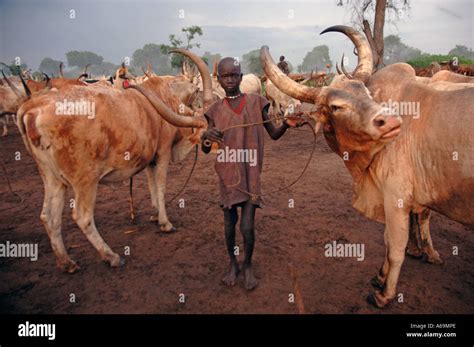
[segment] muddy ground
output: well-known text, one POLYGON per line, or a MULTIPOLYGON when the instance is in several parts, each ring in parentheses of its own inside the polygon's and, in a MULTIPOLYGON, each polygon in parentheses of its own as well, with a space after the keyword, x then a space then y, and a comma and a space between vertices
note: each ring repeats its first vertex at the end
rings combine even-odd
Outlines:
MULTIPOLYGON (((18 206, 9 194, 4 174, 0 172, 0 242, 38 243, 39 257, 35 263, 23 258, 0 258, 0 313, 298 313, 296 304, 288 302, 288 295, 294 291, 287 263, 292 262, 298 273, 298 282, 307 313, 474 313, 474 231, 435 213, 430 224, 435 247, 445 262, 440 266, 407 257, 402 269, 398 289, 405 301, 382 311, 372 307, 365 300, 371 289, 370 280, 382 263, 384 253, 383 226, 360 215, 351 207, 351 179, 340 158, 328 149, 323 139, 319 139, 315 155, 305 176, 291 189, 266 197, 264 208, 257 211, 256 223, 257 239, 254 260, 259 286, 253 292, 246 292, 241 279, 235 287, 227 287, 219 283, 228 264, 224 241, 222 213, 218 205, 217 179, 213 167, 213 156, 200 154, 195 173, 181 198, 185 199, 185 208, 178 208, 177 200, 168 206, 169 218, 180 231, 168 235, 160 233, 157 225, 149 221, 152 210, 144 172, 136 175, 134 193, 138 219, 132 224, 128 212, 128 187, 124 185, 114 188, 100 185, 95 213, 98 230, 111 247, 122 255, 126 246, 131 249, 124 268, 113 269, 101 262, 99 256, 73 221, 68 206, 63 216, 63 236, 72 258, 80 264, 81 270, 73 275, 65 274, 56 268, 54 256, 45 230, 39 219, 43 196, 43 185, 35 164, 23 145, 17 129, 10 126, 10 136, 0 139, 0 154, 6 165, 13 189, 25 198, 25 203, 18 206), (365 244, 365 259, 359 262, 354 258, 329 258, 324 256, 324 244, 334 241, 365 244), (453 246, 459 247, 459 255, 452 255, 453 246), (288 199, 294 199, 294 208, 288 208, 288 199), (15 161, 16 151, 21 152, 21 160, 15 161), (181 293, 185 295, 185 303, 179 303, 181 293), (75 295, 76 303, 70 303, 71 294, 75 295)), ((266 139, 263 187, 268 191, 286 184, 302 170, 312 146, 311 133, 297 130, 290 132, 276 142, 266 139)), ((168 187, 168 198, 180 189, 194 160, 191 154, 182 162, 171 166, 168 187)), ((242 248, 242 239, 238 233, 238 245, 242 248)))

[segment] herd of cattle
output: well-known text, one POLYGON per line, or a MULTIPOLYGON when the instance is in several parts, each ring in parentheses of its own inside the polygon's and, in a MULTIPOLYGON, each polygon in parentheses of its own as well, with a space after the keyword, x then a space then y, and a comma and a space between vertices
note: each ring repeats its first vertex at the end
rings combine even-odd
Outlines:
MULTIPOLYGON (((363 35, 348 26, 333 26, 322 32, 339 32, 349 37, 356 47, 358 58, 357 68, 349 74, 346 70, 334 77, 329 85, 311 88, 293 76, 282 73, 273 61, 266 46, 261 47, 261 61, 266 80, 263 85, 275 115, 285 115, 291 108, 301 108, 315 122, 315 132, 321 129, 330 148, 342 158, 353 179, 353 207, 367 217, 385 224, 386 259, 371 283, 377 288, 368 300, 378 307, 385 307, 395 296, 398 279, 406 252, 416 255, 425 254, 429 262, 442 263, 431 239, 429 225, 431 209, 463 224, 474 226, 474 103, 474 78, 442 69, 431 77, 418 77, 411 66, 400 62, 374 71, 371 49, 363 35), (391 105, 416 104, 417 114, 408 115, 396 113, 391 105)), ((125 181, 142 170, 146 172, 152 202, 162 231, 174 229, 167 216, 165 205, 166 180, 169 163, 183 159, 199 141, 207 123, 203 114, 213 101, 223 97, 224 93, 217 81, 216 71, 211 75, 205 63, 196 55, 183 49, 176 49, 173 53, 185 55, 194 65, 185 63, 181 74, 176 76, 157 76, 150 69, 144 70, 144 76, 132 76, 124 65, 118 69, 115 78, 89 81, 82 74, 78 79, 48 78, 40 82, 20 77, 4 77, 0 86, 0 113, 6 135, 6 116, 14 114, 25 146, 36 162, 44 184, 45 194, 40 218, 46 229, 59 267, 70 274, 80 267, 68 256, 61 234, 61 225, 66 189, 71 186, 75 197, 73 218, 103 259, 115 267, 123 264, 122 258, 110 248, 97 231, 94 221, 94 210, 98 184, 125 181), (58 115, 58 104, 81 101, 94 104, 94 116, 58 115)), ((241 91, 262 94, 262 78, 250 74, 243 76, 241 91)))

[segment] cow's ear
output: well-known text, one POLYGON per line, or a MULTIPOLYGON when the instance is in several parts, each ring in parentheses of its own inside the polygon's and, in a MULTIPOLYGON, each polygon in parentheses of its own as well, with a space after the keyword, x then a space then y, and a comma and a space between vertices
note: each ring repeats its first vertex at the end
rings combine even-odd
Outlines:
POLYGON ((330 111, 330 109, 328 105, 320 105, 317 110, 316 115, 317 118, 319 122, 323 123, 327 123, 329 119, 330 111))

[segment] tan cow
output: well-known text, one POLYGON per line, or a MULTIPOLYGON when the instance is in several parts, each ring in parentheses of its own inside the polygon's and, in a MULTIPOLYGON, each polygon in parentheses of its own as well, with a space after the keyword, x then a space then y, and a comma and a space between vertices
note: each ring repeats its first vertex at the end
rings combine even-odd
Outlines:
POLYGON ((342 157, 353 179, 353 206, 366 217, 385 224, 386 257, 374 283, 384 289, 369 295, 369 301, 378 307, 384 307, 395 297, 397 284, 409 237, 409 213, 422 217, 421 226, 428 229, 429 210, 434 210, 456 221, 474 226, 474 147, 472 114, 474 110, 474 90, 470 88, 451 91, 440 91, 416 82, 414 69, 406 64, 395 64, 382 69, 372 75, 373 67, 372 52, 364 36, 351 28, 343 26, 334 26, 322 32, 336 31, 344 33, 353 41, 357 48, 359 64, 353 79, 336 79, 329 87, 311 88, 299 85, 280 72, 270 57, 267 46, 262 47, 261 60, 265 72, 275 85, 285 93, 297 99, 319 105, 315 116, 331 149, 342 157), (387 106, 387 102, 419 104, 418 113, 402 118, 387 106))
MULTIPOLYGON (((53 90, 43 95, 34 95, 19 108, 18 115, 18 125, 24 142, 37 164, 45 189, 44 203, 40 218, 46 228, 59 267, 70 273, 75 272, 79 267, 68 255, 61 236, 61 225, 66 187, 72 187, 75 197, 75 206, 72 213, 73 218, 104 261, 115 267, 124 262, 104 241, 97 231, 94 221, 94 210, 98 183, 110 183, 124 181, 145 168, 153 204, 159 214, 159 222, 163 231, 173 231, 173 226, 168 220, 164 202, 166 179, 169 161, 187 154, 200 139, 200 132, 207 124, 201 111, 197 114, 182 105, 181 101, 172 93, 167 83, 159 77, 153 77, 139 86, 133 86, 127 90, 97 86, 71 86, 58 90, 53 90), (78 115, 79 108, 74 112, 74 103, 84 101, 94 105, 95 113, 92 118, 90 113, 78 115), (72 101, 73 114, 64 115, 61 105, 62 100, 72 101), (194 133, 190 126, 202 129, 194 133), (175 113, 184 110, 183 115, 175 113)), ((177 50, 196 62, 204 81, 204 106, 208 106, 211 100, 211 85, 210 76, 206 66, 196 55, 184 50, 177 50)))
POLYGON ((270 80, 267 80, 265 84, 266 96, 270 102, 272 107, 272 115, 279 117, 285 116, 289 113, 293 113, 301 104, 302 102, 289 96, 280 91, 270 80))
POLYGON ((441 81, 457 83, 474 83, 474 77, 462 75, 460 74, 445 70, 442 70, 434 74, 430 81, 431 83, 441 81))
MULTIPOLYGON (((20 91, 18 83, 16 79, 7 78, 2 70, 3 80, 5 83, 0 84, 0 124, 2 124, 3 128, 2 136, 7 136, 8 132, 7 125, 9 118, 14 118, 17 111, 20 106, 25 100, 27 96, 25 91, 20 91)), ((26 89, 28 87, 24 85, 26 89)))

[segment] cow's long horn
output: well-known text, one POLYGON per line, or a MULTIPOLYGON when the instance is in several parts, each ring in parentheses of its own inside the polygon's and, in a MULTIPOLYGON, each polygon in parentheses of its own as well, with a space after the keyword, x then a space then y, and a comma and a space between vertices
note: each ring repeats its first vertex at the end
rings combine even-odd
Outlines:
POLYGON ((338 62, 336 62, 336 70, 338 74, 338 75, 342 75, 342 73, 338 65, 338 62))
POLYGON ((345 68, 344 61, 344 59, 345 57, 343 53, 341 60, 341 67, 342 71, 347 78, 350 79, 354 79, 354 78, 350 73, 349 74, 345 68))
POLYGON ((129 88, 135 89, 142 93, 149 101, 160 115, 168 122, 173 125, 179 127, 190 127, 203 128, 207 126, 207 122, 201 117, 192 117, 180 115, 174 112, 157 96, 153 93, 149 91, 138 85, 131 85, 129 88))
POLYGON ((46 82, 47 84, 50 80, 50 78, 46 73, 42 72, 42 73, 44 76, 46 80, 46 82))
POLYGON ((63 67, 64 69, 64 64, 62 61, 59 66, 59 73, 61 78, 64 78, 63 67))
POLYGON ((365 82, 371 75, 373 71, 373 57, 371 48, 369 44, 363 35, 356 30, 348 26, 339 25, 335 26, 331 26, 320 33, 323 34, 329 32, 339 32, 344 34, 349 37, 355 46, 357 50, 358 56, 358 66, 360 66, 354 75, 354 78, 361 80, 365 82))
POLYGON ((50 77, 45 73, 43 72, 41 73, 45 76, 46 82, 45 80, 46 84, 46 88, 47 88, 51 89, 52 87, 51 81, 50 77))
POLYGON ((218 70, 218 61, 216 58, 214 61, 213 68, 213 72, 212 76, 215 78, 217 78, 218 70))
POLYGON ((23 95, 16 87, 5 75, 3 70, 1 71, 4 79, 8 85, 12 90, 18 97, 22 97, 23 95))
POLYGON ((197 67, 200 73, 202 79, 203 85, 203 107, 205 111, 211 105, 212 101, 212 86, 210 74, 207 65, 200 57, 193 53, 185 49, 178 48, 170 51, 170 53, 179 53, 187 57, 192 60, 197 67))
POLYGON ((28 98, 31 97, 31 92, 28 86, 23 77, 21 72, 20 71, 19 76, 25 91, 26 95, 28 98))
POLYGON ((268 46, 262 46, 260 53, 260 58, 263 69, 266 75, 279 90, 288 95, 294 98, 305 102, 314 103, 317 96, 322 88, 314 88, 301 85, 290 78, 281 71, 274 62, 270 55, 268 46))
POLYGON ((83 75, 87 75, 85 76, 88 77, 87 70, 90 65, 91 65, 90 63, 86 65, 81 76, 83 75))

